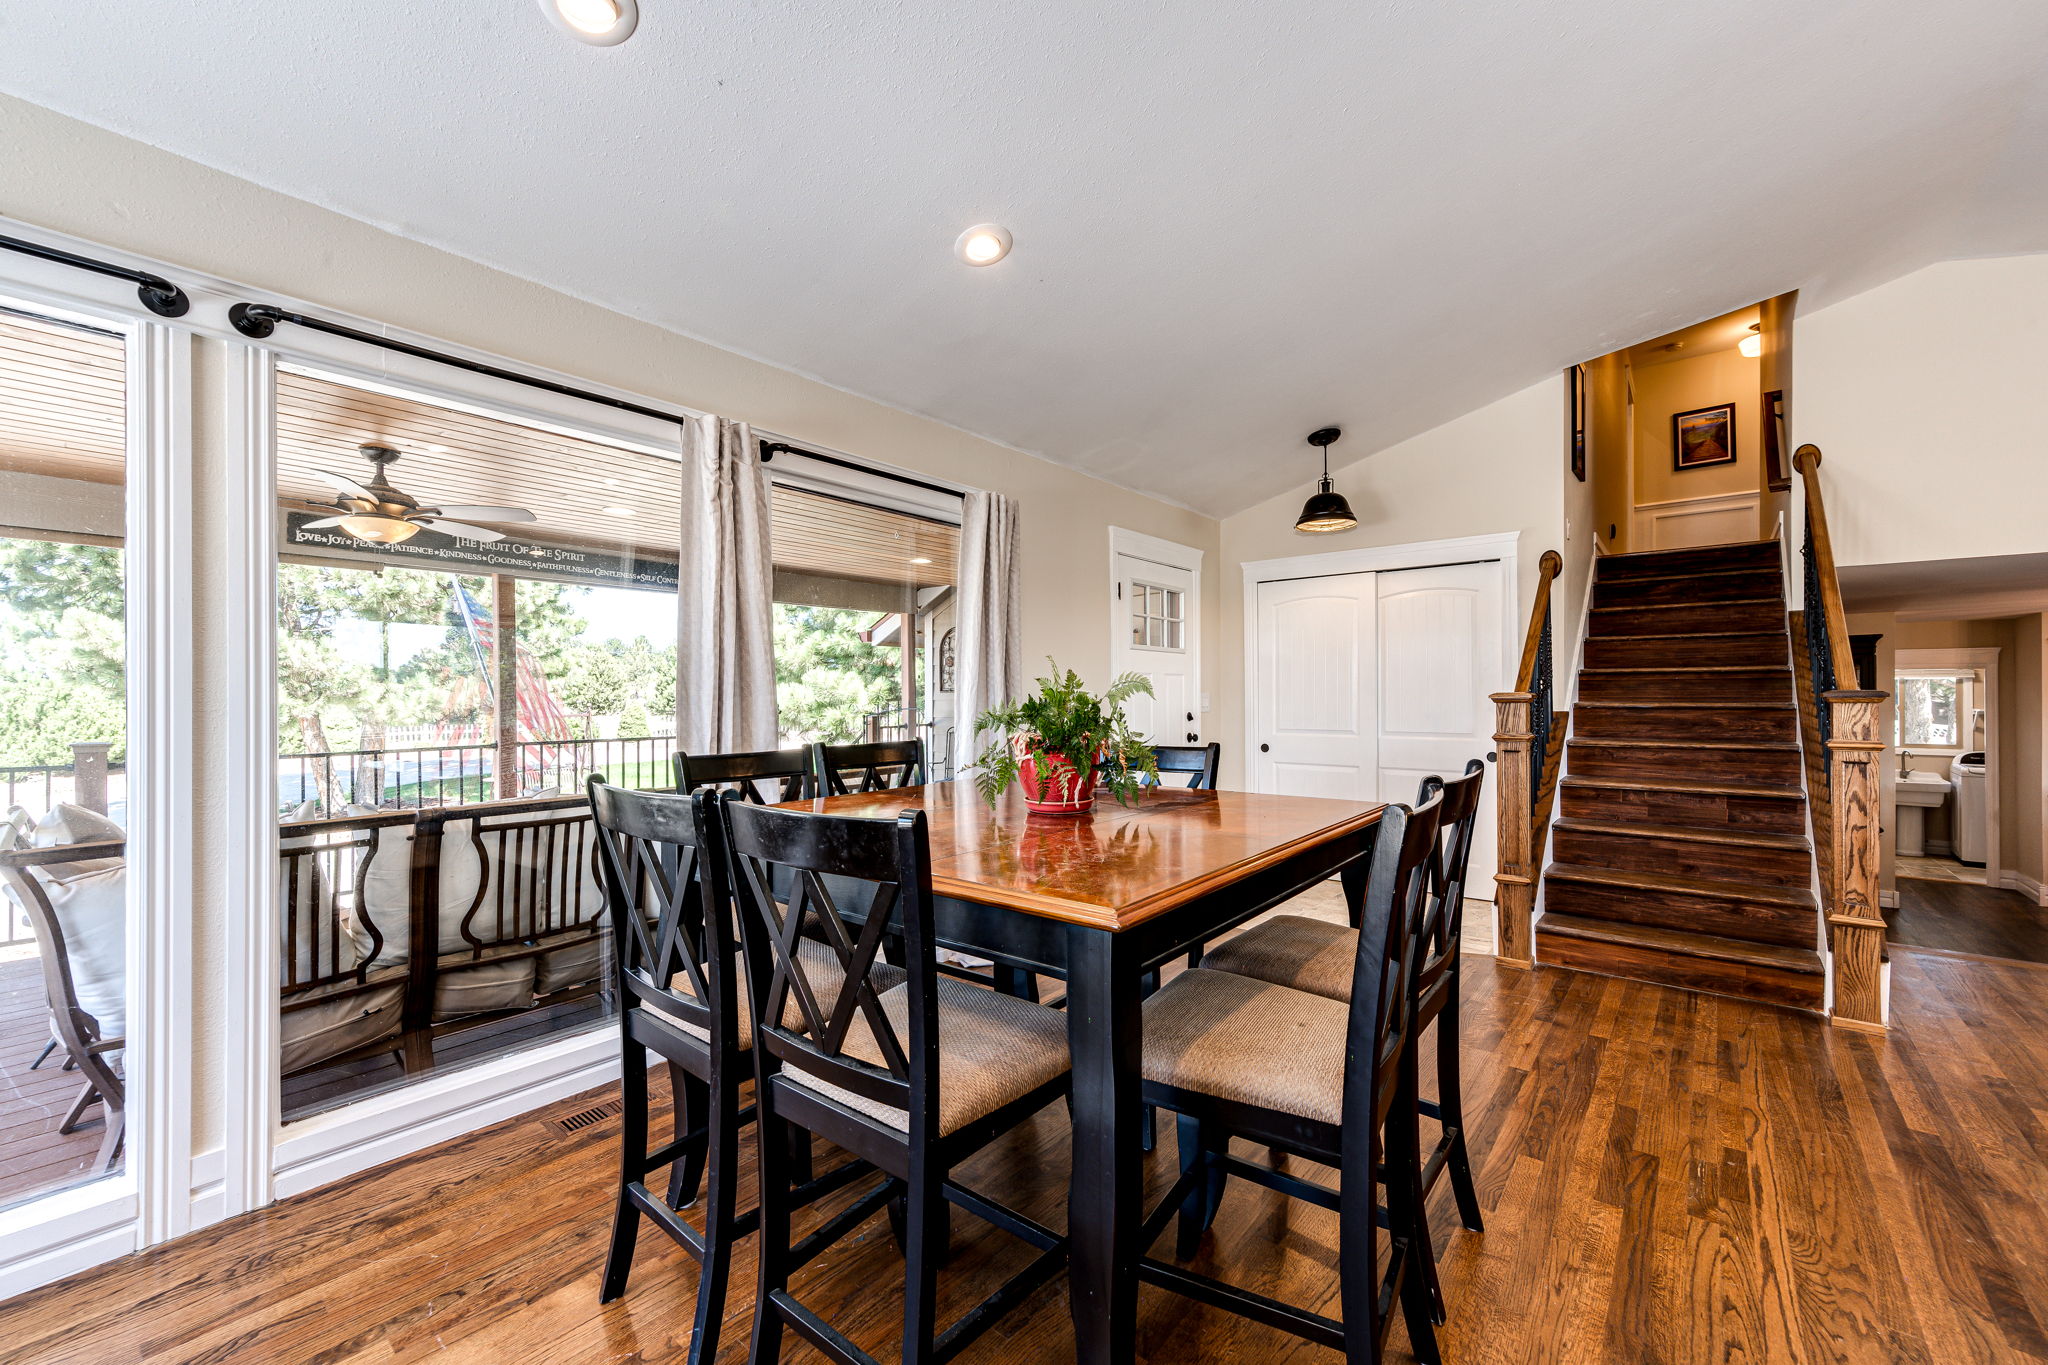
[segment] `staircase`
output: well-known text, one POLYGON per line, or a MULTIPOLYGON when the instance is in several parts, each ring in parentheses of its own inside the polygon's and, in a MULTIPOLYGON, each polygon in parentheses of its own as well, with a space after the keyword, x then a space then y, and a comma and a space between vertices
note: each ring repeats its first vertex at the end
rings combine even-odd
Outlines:
POLYGON ((1824 1007, 1824 978, 1803 776, 1800 724, 1777 542, 1765 542, 1615 556, 1597 560, 1592 607, 1551 836, 1551 861, 1542 874, 1545 913, 1536 926, 1537 956, 1546 963, 1814 1011, 1824 1007))

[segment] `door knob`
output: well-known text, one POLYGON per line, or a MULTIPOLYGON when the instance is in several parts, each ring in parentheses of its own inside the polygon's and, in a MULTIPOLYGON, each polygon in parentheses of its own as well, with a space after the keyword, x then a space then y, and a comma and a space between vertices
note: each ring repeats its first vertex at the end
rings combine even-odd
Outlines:
POLYGON ((1485 757, 1487 762, 1492 763, 1497 761, 1497 751, 1488 751, 1485 757))
POLYGON ((1260 746, 1260 752, 1265 753, 1270 751, 1270 745, 1263 743, 1260 746))
POLYGON ((1188 732, 1186 735, 1186 740, 1191 743, 1192 743, 1198 740, 1198 734, 1195 732, 1188 732))
POLYGON ((1185 716, 1186 720, 1190 722, 1194 721, 1194 713, 1188 711, 1185 716))

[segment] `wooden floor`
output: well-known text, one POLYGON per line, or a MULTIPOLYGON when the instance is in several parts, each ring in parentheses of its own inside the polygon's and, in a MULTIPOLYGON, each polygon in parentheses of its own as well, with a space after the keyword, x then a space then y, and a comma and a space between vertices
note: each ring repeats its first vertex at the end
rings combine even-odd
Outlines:
POLYGON ((1901 876, 1896 883, 1900 905, 1887 914, 1887 942, 1975 954, 2032 963, 2048 963, 2048 911, 2017 891, 1992 888, 1958 879, 1929 879, 1901 876))
MULTIPOLYGON (((1458 1232, 1446 1207, 1435 1210, 1452 1318, 1442 1340, 1450 1362, 1870 1362, 1879 1365, 2048 1360, 2048 970, 1895 950, 1892 1034, 1875 1038, 1767 1007, 1557 969, 1518 972, 1481 958, 1468 976, 1469 1096, 1487 1232, 1458 1232)), ((695 1265, 653 1231, 624 1301, 600 1309, 595 1286, 608 1218, 614 1121, 563 1131, 558 1121, 606 1098, 595 1092, 0 1306, 0 1360, 27 1362, 660 1362, 683 1360, 695 1265)), ((1334 1310, 1334 1217, 1235 1182, 1201 1259, 1236 1280, 1334 1310)), ((799 1296, 890 1360, 901 1264, 879 1218, 798 1277, 799 1296)), ((1142 1291, 1140 1349, 1147 1361, 1318 1361, 1334 1354, 1149 1288, 1142 1291)), ((1067 1137, 1055 1108, 969 1165, 966 1176, 1057 1226, 1067 1172, 1067 1137)), ((1072 1357, 1061 1277, 962 1358, 1055 1365, 1072 1357)), ((1005 1236, 959 1215, 944 1314, 957 1312, 1026 1258, 1005 1236)), ((751 1297, 742 1289, 731 1302, 723 1361, 742 1359, 751 1297)), ((1173 1161, 1170 1139, 1152 1162, 1155 1188, 1173 1161)), ((750 1284, 752 1259, 743 1252, 734 1283, 750 1284)))

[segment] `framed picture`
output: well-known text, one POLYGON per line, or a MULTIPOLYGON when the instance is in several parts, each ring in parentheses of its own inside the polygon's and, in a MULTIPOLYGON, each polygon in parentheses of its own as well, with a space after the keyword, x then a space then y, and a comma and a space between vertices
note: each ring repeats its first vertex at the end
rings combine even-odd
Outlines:
POLYGON ((1784 390, 1774 390, 1764 394, 1764 418, 1762 431, 1768 487, 1772 490, 1785 490, 1791 487, 1791 477, 1787 462, 1787 442, 1784 390))
POLYGON ((1736 461, 1735 404, 1727 403, 1674 414, 1672 420, 1674 470, 1678 471, 1730 463, 1736 461))
POLYGON ((1587 413, 1587 389, 1584 365, 1574 365, 1568 372, 1570 424, 1570 470, 1578 481, 1584 482, 1586 477, 1587 413))

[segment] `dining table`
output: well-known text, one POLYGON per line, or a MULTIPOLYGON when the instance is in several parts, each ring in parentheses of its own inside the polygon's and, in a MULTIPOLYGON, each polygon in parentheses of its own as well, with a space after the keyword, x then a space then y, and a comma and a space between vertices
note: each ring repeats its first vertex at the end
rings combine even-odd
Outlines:
POLYGON ((1119 1365, 1134 1360, 1144 1172, 1141 1087, 1142 1005, 1154 973, 1199 946, 1332 877, 1340 879, 1353 924, 1357 923, 1382 803, 1215 790, 1147 787, 1125 803, 1103 791, 1090 812, 1078 815, 1032 814, 1015 786, 989 801, 968 781, 950 781, 793 801, 787 807, 878 819, 921 808, 929 831, 936 939, 943 946, 988 959, 1007 974, 1038 973, 1063 979, 1072 1067, 1072 1171, 1069 1204, 1070 1291, 1076 1359, 1089 1365, 1119 1365))

